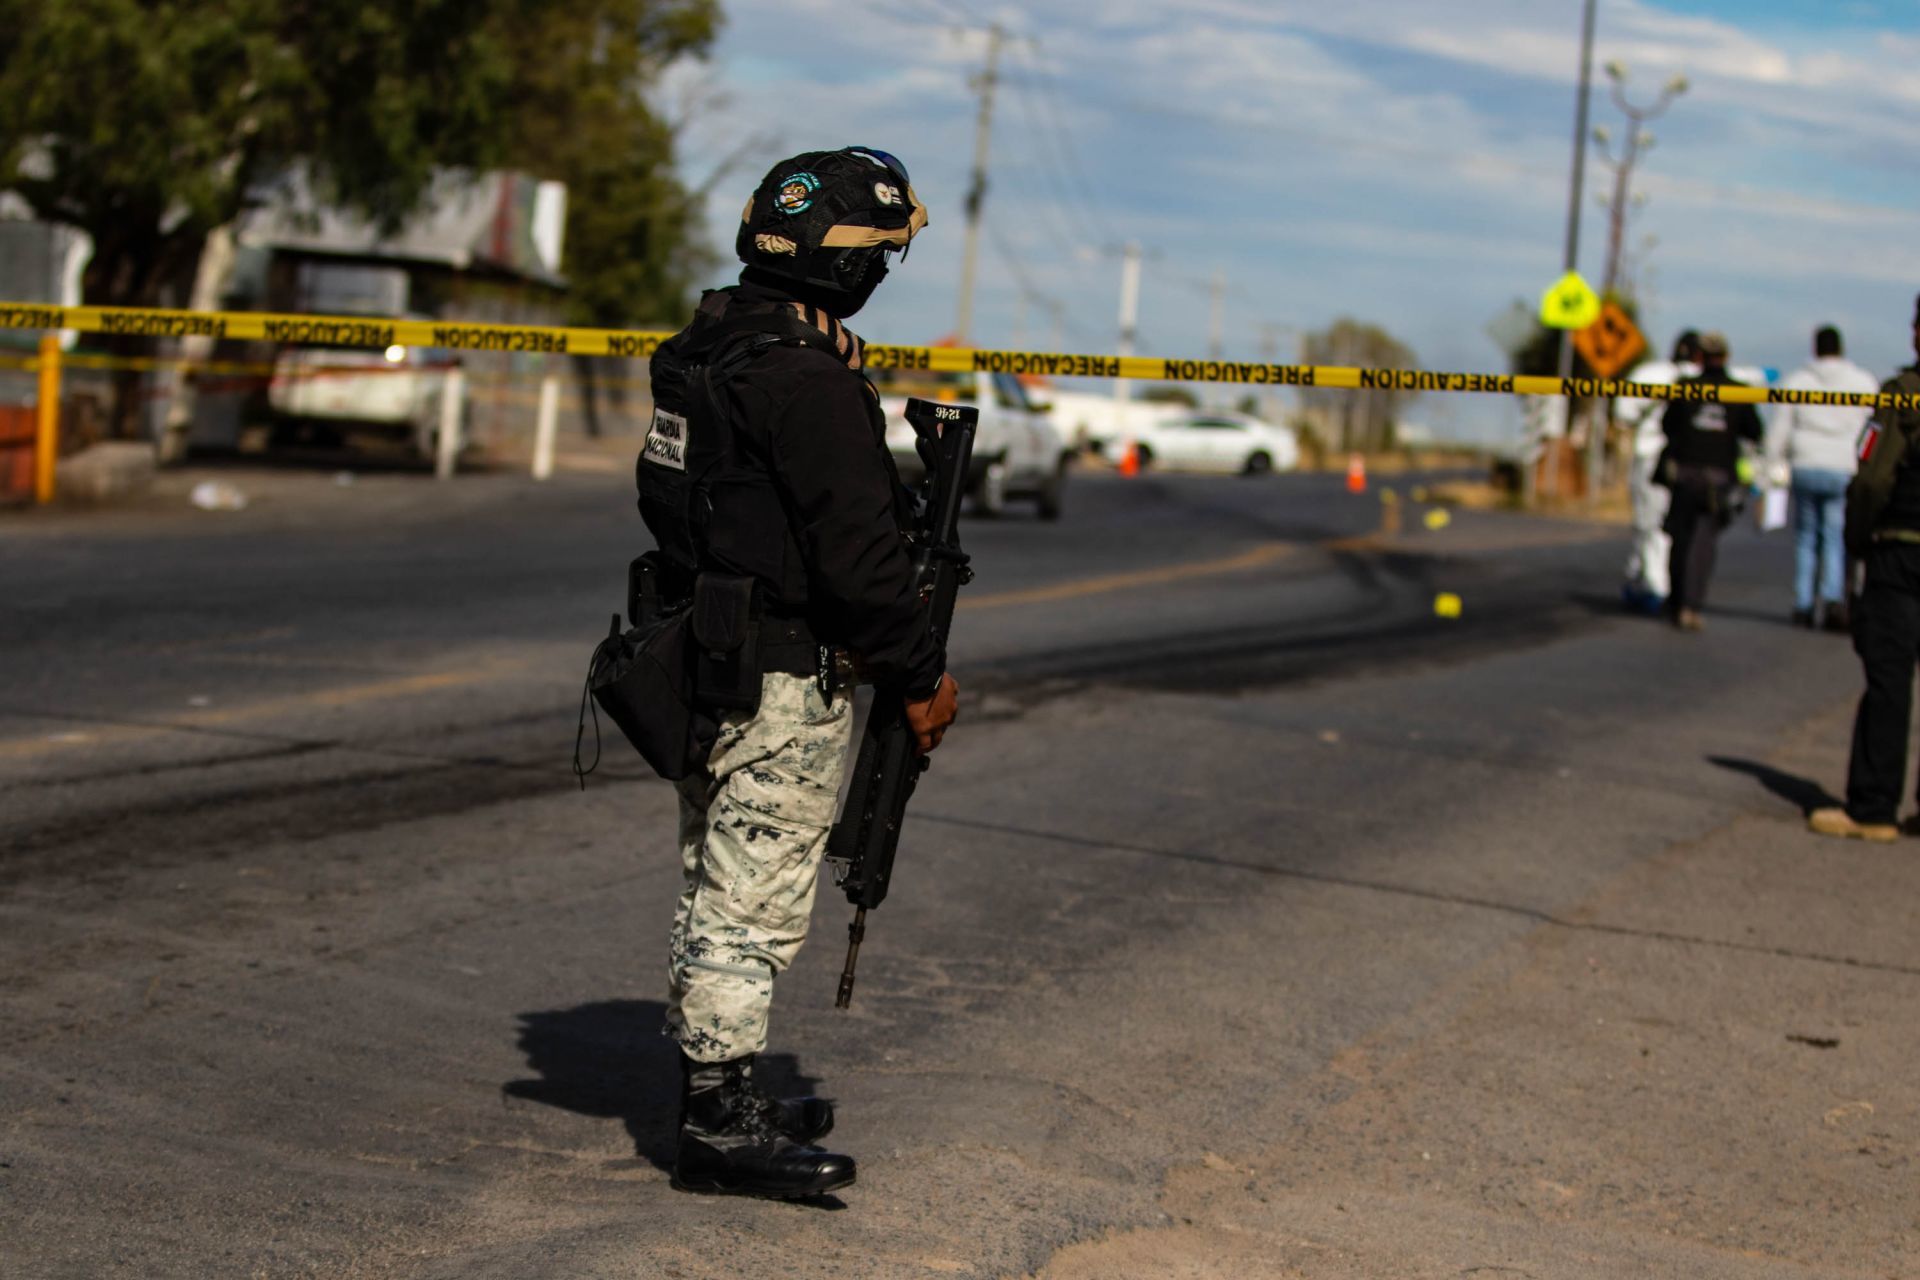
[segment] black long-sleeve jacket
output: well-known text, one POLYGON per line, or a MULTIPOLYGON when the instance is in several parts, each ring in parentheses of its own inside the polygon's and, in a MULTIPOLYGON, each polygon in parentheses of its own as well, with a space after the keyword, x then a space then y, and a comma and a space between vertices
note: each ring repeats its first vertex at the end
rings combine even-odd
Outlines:
MULTIPOLYGON (((1850 555, 1864 556, 1878 536, 1906 542, 1920 541, 1920 410, 1878 410, 1868 426, 1858 470, 1849 486, 1846 503, 1845 542, 1850 555)), ((1881 386, 1882 393, 1920 393, 1920 364, 1903 371, 1881 386)))
MULTIPOLYGON (((803 614, 821 642, 845 645, 860 656, 868 679, 916 699, 932 695, 945 668, 945 652, 933 636, 920 602, 902 529, 910 516, 907 497, 884 440, 884 422, 874 390, 864 376, 822 350, 788 345, 762 352, 727 382, 736 447, 743 464, 765 468, 786 509, 789 545, 782 560, 804 572, 782 574, 783 581, 763 580, 768 599, 784 612, 803 614)), ((788 299, 770 289, 743 284, 732 290, 730 305, 782 305, 788 299)), ((724 541, 724 530, 708 531, 715 544, 724 541)))
MULTIPOLYGON (((1765 428, 1756 407, 1746 404, 1724 404, 1677 399, 1666 408, 1662 424, 1667 439, 1666 458, 1680 467, 1713 468, 1734 474, 1740 458, 1740 440, 1760 442, 1765 428)), ((1681 379, 1679 384, 1701 383, 1744 386, 1728 375, 1723 366, 1709 366, 1696 378, 1681 379)))

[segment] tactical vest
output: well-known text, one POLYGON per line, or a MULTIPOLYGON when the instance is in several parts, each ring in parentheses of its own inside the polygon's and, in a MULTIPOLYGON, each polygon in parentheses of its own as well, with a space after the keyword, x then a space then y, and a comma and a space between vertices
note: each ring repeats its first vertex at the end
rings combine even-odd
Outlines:
MULTIPOLYGON (((1877 524, 1880 529, 1911 531, 1920 531, 1920 413, 1912 410, 1882 410, 1882 421, 1893 420, 1884 440, 1885 445, 1902 445, 1905 450, 1897 469, 1892 492, 1877 524)), ((1909 394, 1920 391, 1920 365, 1902 372, 1894 381, 1892 391, 1909 394)))
POLYGON ((652 421, 635 467, 639 510, 672 571, 687 585, 695 573, 710 570, 756 578, 772 606, 795 605, 807 599, 807 578, 786 508, 771 476, 771 461, 733 428, 737 407, 727 384, 752 361, 775 346, 807 346, 823 351, 844 368, 844 360, 827 337, 783 306, 742 304, 720 289, 704 296, 691 324, 659 347, 649 364, 655 405, 652 421))

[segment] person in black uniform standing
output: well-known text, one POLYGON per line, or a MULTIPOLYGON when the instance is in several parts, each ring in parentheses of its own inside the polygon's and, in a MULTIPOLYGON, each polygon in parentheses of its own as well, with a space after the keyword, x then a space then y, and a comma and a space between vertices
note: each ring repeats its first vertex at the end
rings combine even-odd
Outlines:
MULTIPOLYGON (((1819 808, 1808 817, 1812 831, 1888 843, 1899 837, 1898 810, 1905 779, 1916 652, 1920 650, 1920 410, 1878 409, 1862 437, 1860 466, 1847 491, 1845 542, 1849 557, 1864 561, 1865 581, 1852 621, 1854 647, 1862 662, 1866 683, 1853 728, 1845 807, 1819 808)), ((1920 363, 1909 367, 1881 386, 1882 393, 1920 394, 1920 363)), ((1913 334, 1916 355, 1920 355, 1920 302, 1917 298, 1913 334)))
POLYGON ((854 1182, 855 1161, 815 1145, 834 1124, 824 1099, 773 1099, 752 1078, 754 1056, 764 1049, 774 983, 803 945, 851 738, 850 671, 901 694, 922 753, 935 749, 957 713, 957 690, 918 594, 903 531, 912 513, 884 439, 885 420, 863 368, 863 343, 841 323, 858 312, 928 218, 900 161, 877 149, 851 148, 798 155, 773 167, 747 204, 735 246, 745 265, 738 285, 705 294, 690 325, 661 346, 650 363, 656 411, 636 468, 642 515, 656 540, 666 595, 691 599, 691 625, 699 654, 696 699, 717 710, 718 734, 704 763, 680 784, 679 843, 685 879, 669 938, 667 1031, 682 1051, 683 1093, 674 1187, 698 1193, 796 1197, 824 1194, 854 1182))
MULTIPOLYGON (((1671 537, 1669 616, 1676 627, 1697 632, 1704 626, 1701 614, 1715 562, 1719 535, 1732 517, 1743 440, 1757 443, 1763 438, 1763 422, 1753 405, 1695 401, 1677 397, 1664 413, 1663 428, 1667 441, 1659 466, 1659 479, 1671 491, 1671 504, 1664 528, 1671 537)), ((1724 335, 1711 331, 1699 339, 1700 374, 1676 383, 1681 390, 1698 385, 1741 385, 1727 374, 1728 345, 1724 335)))

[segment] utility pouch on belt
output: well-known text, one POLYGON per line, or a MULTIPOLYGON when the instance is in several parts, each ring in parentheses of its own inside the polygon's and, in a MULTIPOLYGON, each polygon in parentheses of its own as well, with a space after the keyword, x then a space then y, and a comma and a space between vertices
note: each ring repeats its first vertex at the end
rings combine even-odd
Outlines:
POLYGON ((694 661, 694 687, 697 701, 707 707, 728 710, 757 711, 761 697, 762 669, 759 636, 761 621, 757 580, 752 577, 704 573, 695 578, 690 628, 696 649, 694 661))
MULTIPOLYGON (((717 735, 718 721, 698 704, 694 689, 690 609, 684 604, 665 607, 622 634, 615 614, 609 635, 593 653, 585 688, 600 709, 605 711, 655 772, 671 782, 684 779, 705 763, 717 735)), ((583 782, 589 769, 580 766, 577 738, 574 769, 583 782)))

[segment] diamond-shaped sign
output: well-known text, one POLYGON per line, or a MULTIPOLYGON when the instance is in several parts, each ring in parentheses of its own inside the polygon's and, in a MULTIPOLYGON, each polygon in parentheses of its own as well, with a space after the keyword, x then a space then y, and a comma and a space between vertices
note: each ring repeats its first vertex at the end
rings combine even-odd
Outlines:
POLYGON ((1568 272, 1542 295, 1539 314, 1541 322, 1548 327, 1572 330, 1584 329, 1595 322, 1601 314, 1601 301, 1589 284, 1576 272, 1568 272))
POLYGON ((1573 339, 1575 348, 1597 376, 1612 379, 1628 368, 1647 348, 1645 338, 1624 310, 1614 303, 1608 302, 1603 307, 1599 318, 1594 324, 1578 332, 1573 339))

